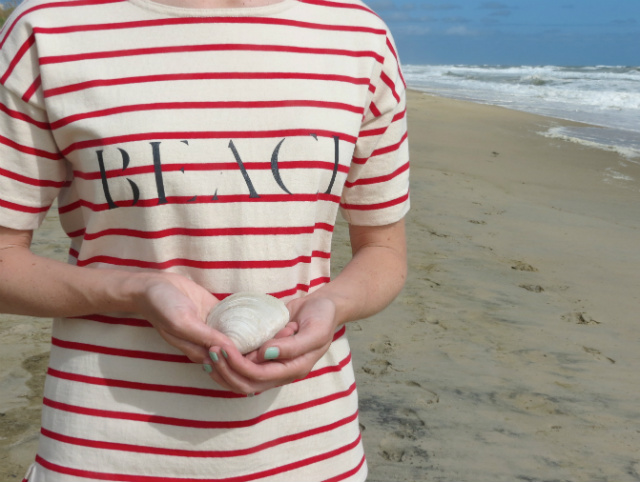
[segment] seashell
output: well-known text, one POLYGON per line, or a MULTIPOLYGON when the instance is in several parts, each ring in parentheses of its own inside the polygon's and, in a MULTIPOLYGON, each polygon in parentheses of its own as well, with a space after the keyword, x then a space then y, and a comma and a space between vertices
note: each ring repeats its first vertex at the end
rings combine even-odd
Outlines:
POLYGON ((246 354, 258 348, 268 340, 272 339, 289 321, 289 312, 285 304, 277 298, 266 294, 249 292, 239 292, 226 298, 215 306, 207 317, 207 325, 223 333, 230 338, 241 353, 246 354))

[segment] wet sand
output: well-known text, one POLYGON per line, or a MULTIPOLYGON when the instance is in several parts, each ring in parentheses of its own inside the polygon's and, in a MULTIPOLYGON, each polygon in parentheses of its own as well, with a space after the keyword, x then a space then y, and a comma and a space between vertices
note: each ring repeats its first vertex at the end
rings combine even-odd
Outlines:
MULTIPOLYGON (((410 277, 398 300, 381 315, 349 325, 360 395, 361 421, 370 470, 369 482, 449 481, 454 482, 524 481, 617 482, 640 481, 640 359, 638 319, 640 275, 640 166, 612 153, 538 135, 551 127, 572 123, 493 107, 450 100, 413 92, 408 99, 412 161, 412 210, 408 217, 410 277), (612 178, 612 171, 623 173, 636 181, 612 178)), ((2 315, 0 321, 0 480, 19 481, 33 458, 38 430, 40 398, 48 348, 49 321, 2 315)), ((65 260, 66 245, 53 212, 35 238, 34 251, 65 260)), ((334 241, 334 270, 347 261, 350 252, 345 229, 338 229, 334 241)))

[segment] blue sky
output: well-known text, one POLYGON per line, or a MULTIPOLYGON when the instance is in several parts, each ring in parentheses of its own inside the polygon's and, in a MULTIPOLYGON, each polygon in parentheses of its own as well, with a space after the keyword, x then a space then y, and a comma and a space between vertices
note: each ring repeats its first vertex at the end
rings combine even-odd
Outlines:
POLYGON ((363 0, 387 22, 394 36, 403 63, 438 64, 546 65, 617 65, 640 66, 640 0, 504 0, 498 1, 468 0, 363 0))
POLYGON ((473 0, 363 0, 387 22, 395 38, 403 63, 444 64, 557 65, 640 65, 640 0, 509 0, 495 1, 473 0))

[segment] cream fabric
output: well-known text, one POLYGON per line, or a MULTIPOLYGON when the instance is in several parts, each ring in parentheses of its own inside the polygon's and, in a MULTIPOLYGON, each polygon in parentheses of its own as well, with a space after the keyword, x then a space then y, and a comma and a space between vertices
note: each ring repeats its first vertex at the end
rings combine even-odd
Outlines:
MULTIPOLYGON (((383 22, 360 1, 288 0, 266 7, 217 10, 171 8, 145 0, 26 0, 5 25, 0 40, 0 226, 35 230, 56 198, 61 222, 71 241, 69 262, 92 269, 167 270, 192 278, 219 297, 245 290, 268 292, 287 301, 328 283, 331 237, 338 209, 350 224, 383 225, 402 219, 409 206, 404 85, 392 39, 383 22)), ((41 441, 36 459, 27 476, 28 482, 220 480, 229 481, 363 481, 367 473, 357 419, 357 397, 350 352, 344 329, 338 332, 330 349, 306 379, 247 399, 221 390, 193 364, 159 337, 146 321, 111 313, 54 321, 50 367, 46 381, 41 441)))

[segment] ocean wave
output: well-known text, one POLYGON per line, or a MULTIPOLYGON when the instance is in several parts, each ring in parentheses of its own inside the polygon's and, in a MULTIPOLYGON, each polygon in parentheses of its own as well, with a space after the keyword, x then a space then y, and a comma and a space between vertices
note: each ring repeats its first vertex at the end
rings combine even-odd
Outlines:
POLYGON ((640 68, 620 66, 582 66, 578 67, 554 66, 422 65, 405 65, 404 69, 407 82, 410 87, 440 95, 478 102, 500 105, 530 112, 611 127, 640 131, 640 68))

